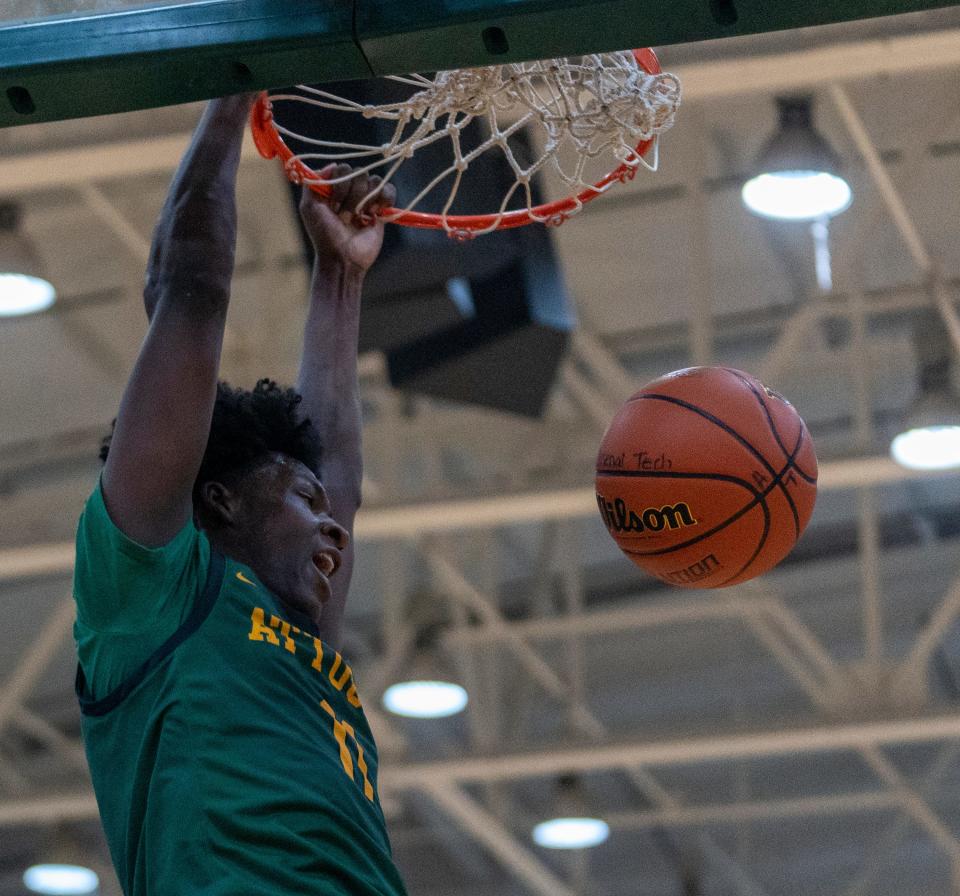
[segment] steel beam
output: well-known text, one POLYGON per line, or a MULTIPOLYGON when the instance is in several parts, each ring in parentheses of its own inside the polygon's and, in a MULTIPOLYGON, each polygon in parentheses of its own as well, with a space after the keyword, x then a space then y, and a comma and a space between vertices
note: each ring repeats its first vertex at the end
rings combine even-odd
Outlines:
POLYGON ((860 117, 846 92, 840 85, 834 83, 829 86, 830 95, 867 167, 869 173, 919 272, 930 280, 936 306, 950 335, 956 355, 960 355, 960 316, 942 281, 938 263, 934 259, 924 241, 915 220, 906 207, 860 117))
MULTIPOLYGON (((50 150, 19 155, 11 154, 0 160, 0 195, 22 195, 45 190, 70 188, 84 184, 134 180, 154 173, 175 170, 190 142, 190 135, 186 133, 96 145, 88 145, 59 150, 50 150)), ((246 139, 243 144, 241 159, 260 159, 251 139, 246 139)))
POLYGON ((98 817, 98 809, 95 797, 91 791, 59 796, 48 796, 10 801, 0 803, 0 827, 37 824, 50 824, 63 821, 92 819, 98 817))
POLYGON ((909 690, 913 682, 925 674, 931 655, 946 635, 960 613, 960 575, 953 580, 944 597, 929 620, 920 631, 908 655, 900 664, 893 685, 894 693, 899 689, 909 690))
POLYGON ((527 671, 546 691, 559 700, 570 702, 571 719, 577 727, 590 736, 603 737, 606 729, 587 706, 572 699, 568 683, 519 635, 513 632, 497 606, 473 587, 451 563, 437 552, 425 551, 426 559, 439 585, 451 600, 464 604, 478 615, 486 628, 504 635, 504 641, 527 671))
MULTIPOLYGON (((896 855, 897 847, 913 829, 912 817, 901 813, 875 841, 870 853, 862 858, 862 871, 848 887, 843 891, 842 896, 866 896, 876 877, 884 870, 886 862, 896 855)), ((935 760, 923 776, 919 786, 921 794, 929 795, 933 791, 941 787, 945 775, 955 764, 960 753, 960 743, 953 742, 941 750, 935 760)))
POLYGON ((960 739, 960 713, 837 725, 823 725, 701 737, 693 736, 657 741, 614 744, 594 744, 494 756, 465 756, 457 760, 444 760, 394 766, 385 770, 383 784, 388 789, 422 788, 432 784, 481 782, 642 766, 653 767, 728 761, 742 758, 778 756, 861 749, 874 745, 938 742, 960 739))
MULTIPOLYGON (((393 506, 365 507, 358 515, 355 528, 356 537, 361 541, 380 541, 394 539, 415 539, 428 534, 557 520, 592 517, 597 513, 595 492, 592 487, 525 492, 458 500, 401 504, 393 506)), ((902 468, 886 455, 824 462, 820 467, 819 490, 839 490, 909 481, 932 480, 953 475, 953 471, 921 471, 902 468)), ((73 545, 69 543, 49 543, 0 550, 0 581, 70 573, 73 565, 73 545)))
MULTIPOLYGON (((597 512, 593 487, 585 487, 521 493, 457 500, 372 507, 365 507, 357 517, 355 536, 361 541, 382 541, 394 539, 415 539, 428 534, 557 520, 593 517, 597 512)), ((906 470, 887 457, 879 456, 828 462, 821 465, 818 487, 822 490, 841 489, 947 477, 953 473, 906 470)), ((0 550, 0 583, 11 580, 68 574, 73 569, 74 545, 68 542, 29 545, 0 550)))
POLYGON ((930 836, 946 854, 954 868, 960 867, 960 843, 944 822, 937 816, 923 797, 905 781, 897 769, 875 745, 870 745, 861 751, 868 764, 899 798, 903 808, 930 836))
MULTIPOLYGON (((510 780, 564 773, 679 765, 757 757, 821 753, 847 749, 859 751, 871 746, 948 741, 951 746, 921 787, 933 786, 957 756, 956 742, 960 741, 960 714, 724 735, 705 738, 687 737, 672 740, 610 744, 592 744, 523 753, 388 765, 382 769, 380 785, 386 794, 408 789, 444 789, 450 784, 510 780)), ((852 811, 881 811, 903 803, 900 794, 890 791, 763 802, 724 804, 720 806, 667 806, 650 813, 614 813, 612 817, 617 826, 640 828, 659 825, 698 825, 745 822, 775 817, 796 817, 852 811)), ((97 809, 93 795, 83 791, 74 794, 0 802, 0 826, 96 817, 97 809)))
POLYGON ((838 82, 889 77, 895 80, 898 76, 960 67, 960 29, 946 29, 940 31, 837 44, 792 52, 691 64, 672 69, 681 80, 685 102, 711 101, 759 92, 768 93, 814 89, 838 82))
POLYGON ((604 818, 613 829, 637 831, 666 827, 707 827, 749 824, 768 821, 896 810, 902 808, 902 801, 898 795, 890 791, 863 792, 856 791, 823 796, 686 806, 664 806, 656 810, 641 812, 614 812, 605 814, 604 818))
MULTIPOLYGON (((716 842, 715 838, 707 832, 702 832, 696 838, 699 845, 707 857, 720 865, 723 871, 741 896, 766 896, 766 893, 741 864, 716 842)), ((636 786, 649 798, 660 807, 660 813, 649 813, 665 815, 672 812, 683 812, 683 805, 645 768, 631 768, 627 773, 636 786)), ((612 820, 610 814, 604 815, 609 824, 612 820)))
POLYGON ((459 788, 449 784, 424 782, 422 789, 445 813, 486 848, 532 892, 544 896, 578 896, 526 848, 494 817, 459 788))
POLYGON ((72 599, 67 599, 60 602, 28 647, 16 668, 4 683, 0 697, 0 733, 10 719, 14 717, 19 709, 20 705, 55 655, 60 649, 71 629, 75 615, 74 603, 72 599))

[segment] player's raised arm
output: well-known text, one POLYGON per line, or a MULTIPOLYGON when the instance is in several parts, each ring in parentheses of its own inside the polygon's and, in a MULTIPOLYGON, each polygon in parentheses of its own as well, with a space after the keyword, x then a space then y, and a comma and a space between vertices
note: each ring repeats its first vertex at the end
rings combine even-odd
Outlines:
POLYGON ((211 101, 206 109, 172 183, 155 230, 144 295, 151 324, 123 396, 101 482, 107 507, 115 524, 132 539, 148 546, 165 544, 192 516, 191 494, 209 432, 233 268, 236 232, 235 182, 244 127, 253 96, 240 96, 211 101))
MULTIPOLYGON (((316 251, 303 350, 297 388, 303 398, 303 414, 311 419, 318 430, 323 448, 321 478, 330 501, 332 517, 352 535, 354 518, 361 501, 362 461, 362 424, 357 372, 357 353, 361 290, 365 274, 379 254, 383 236, 383 223, 378 220, 364 226, 353 213, 359 202, 379 184, 379 179, 361 175, 334 187, 331 197, 324 201, 309 190, 304 190, 300 208, 302 219, 316 251)), ((324 607, 320 625, 323 639, 337 645, 353 562, 352 540, 344 550, 341 568, 331 580, 332 596, 324 607)), ((371 211, 392 204, 396 193, 389 184, 366 210, 371 211)), ((322 173, 334 177, 347 173, 348 166, 331 166, 322 173)))

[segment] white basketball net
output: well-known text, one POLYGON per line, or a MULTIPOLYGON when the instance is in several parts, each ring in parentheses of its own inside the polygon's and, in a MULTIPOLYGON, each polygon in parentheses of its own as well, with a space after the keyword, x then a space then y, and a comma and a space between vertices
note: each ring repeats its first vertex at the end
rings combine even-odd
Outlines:
MULTIPOLYGON (((678 79, 669 73, 650 75, 639 65, 631 51, 440 72, 432 79, 419 75, 390 76, 390 80, 410 86, 414 91, 407 99, 380 105, 363 105, 317 88, 301 86, 302 94, 272 95, 271 103, 300 102, 395 123, 391 139, 380 146, 350 144, 294 133, 275 120, 278 133, 305 143, 312 149, 294 156, 315 172, 331 162, 348 162, 354 167, 347 179, 365 171, 380 175, 386 184, 401 164, 424 146, 445 140, 450 142, 451 160, 447 167, 432 177, 411 200, 398 200, 396 217, 413 210, 435 189, 448 189, 440 214, 444 230, 454 236, 465 237, 496 230, 517 190, 530 213, 535 209, 530 180, 543 169, 560 178, 575 203, 560 219, 579 211, 583 203, 576 196, 584 191, 604 192, 594 187, 598 159, 606 173, 625 164, 628 173, 619 180, 631 178, 640 164, 655 171, 657 163, 656 137, 671 126, 681 97, 678 79), (512 170, 514 181, 495 209, 481 210, 494 216, 488 227, 464 233, 447 220, 469 165, 476 157, 498 147, 512 170), (540 128, 541 155, 523 165, 508 142, 511 136, 526 127, 540 128), (461 146, 461 132, 475 119, 482 119, 487 134, 480 144, 464 151, 461 146), (650 162, 636 153, 637 143, 654 139, 650 162)), ((536 221, 561 223, 552 216, 532 214, 536 221)))

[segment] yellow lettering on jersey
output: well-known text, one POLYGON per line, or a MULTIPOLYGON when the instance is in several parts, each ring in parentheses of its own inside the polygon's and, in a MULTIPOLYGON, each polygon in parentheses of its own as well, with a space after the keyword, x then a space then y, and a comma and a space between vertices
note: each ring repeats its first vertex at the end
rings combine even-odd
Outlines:
POLYGON ((346 694, 346 698, 349 703, 355 707, 360 708, 361 706, 361 702, 357 691, 356 684, 352 682, 346 694))
POLYGON ((365 760, 363 748, 356 737, 354 728, 350 724, 337 719, 335 712, 326 700, 322 700, 320 706, 332 717, 334 736, 339 746, 341 762, 345 772, 352 781, 354 777, 352 757, 346 742, 348 734, 357 750, 357 766, 363 778, 363 791, 366 798, 370 801, 374 801, 374 789, 368 777, 368 768, 365 760))
MULTIPOLYGON (((253 608, 251 616, 252 624, 251 630, 248 636, 249 640, 258 641, 266 641, 274 645, 279 646, 279 640, 275 632, 265 624, 264 617, 264 610, 259 607, 253 608)), ((271 617, 270 625, 276 628, 276 617, 271 617)))
POLYGON ((319 672, 322 672, 323 648, 323 643, 319 638, 313 637, 313 643, 315 650, 315 657, 311 664, 312 668, 319 672))
POLYGON ((365 761, 363 749, 356 737, 353 727, 345 722, 341 722, 343 727, 353 740, 357 750, 357 765, 362 775, 364 783, 364 794, 369 801, 374 801, 374 793, 372 785, 368 778, 368 768, 365 761))
POLYGON ((341 762, 345 772, 352 780, 353 776, 353 764, 352 757, 347 746, 346 741, 347 730, 345 725, 336 716, 333 710, 326 700, 321 700, 321 707, 330 715, 333 720, 333 729, 335 738, 339 745, 341 762))
POLYGON ((333 663, 328 675, 331 682, 338 691, 342 691, 346 683, 352 675, 352 671, 349 665, 343 664, 344 668, 339 678, 335 675, 340 667, 343 659, 338 651, 335 655, 333 663))
MULTIPOLYGON (((280 625, 281 635, 284 640, 284 648, 293 655, 296 651, 295 642, 290 636, 291 624, 284 620, 280 620, 280 625)), ((273 623, 273 616, 271 619, 271 626, 273 623)))

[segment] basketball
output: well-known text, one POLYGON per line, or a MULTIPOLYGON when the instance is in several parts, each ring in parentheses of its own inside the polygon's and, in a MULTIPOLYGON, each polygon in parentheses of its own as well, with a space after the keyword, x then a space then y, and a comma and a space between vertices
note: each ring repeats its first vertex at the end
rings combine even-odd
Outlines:
POLYGON ((791 551, 810 519, 816 499, 817 463, 813 444, 803 420, 787 400, 745 372, 725 367, 696 367, 676 371, 650 382, 627 400, 612 420, 601 442, 596 466, 596 494, 602 520, 621 550, 639 567, 671 585, 696 588, 724 587, 747 581, 772 569, 791 551))

